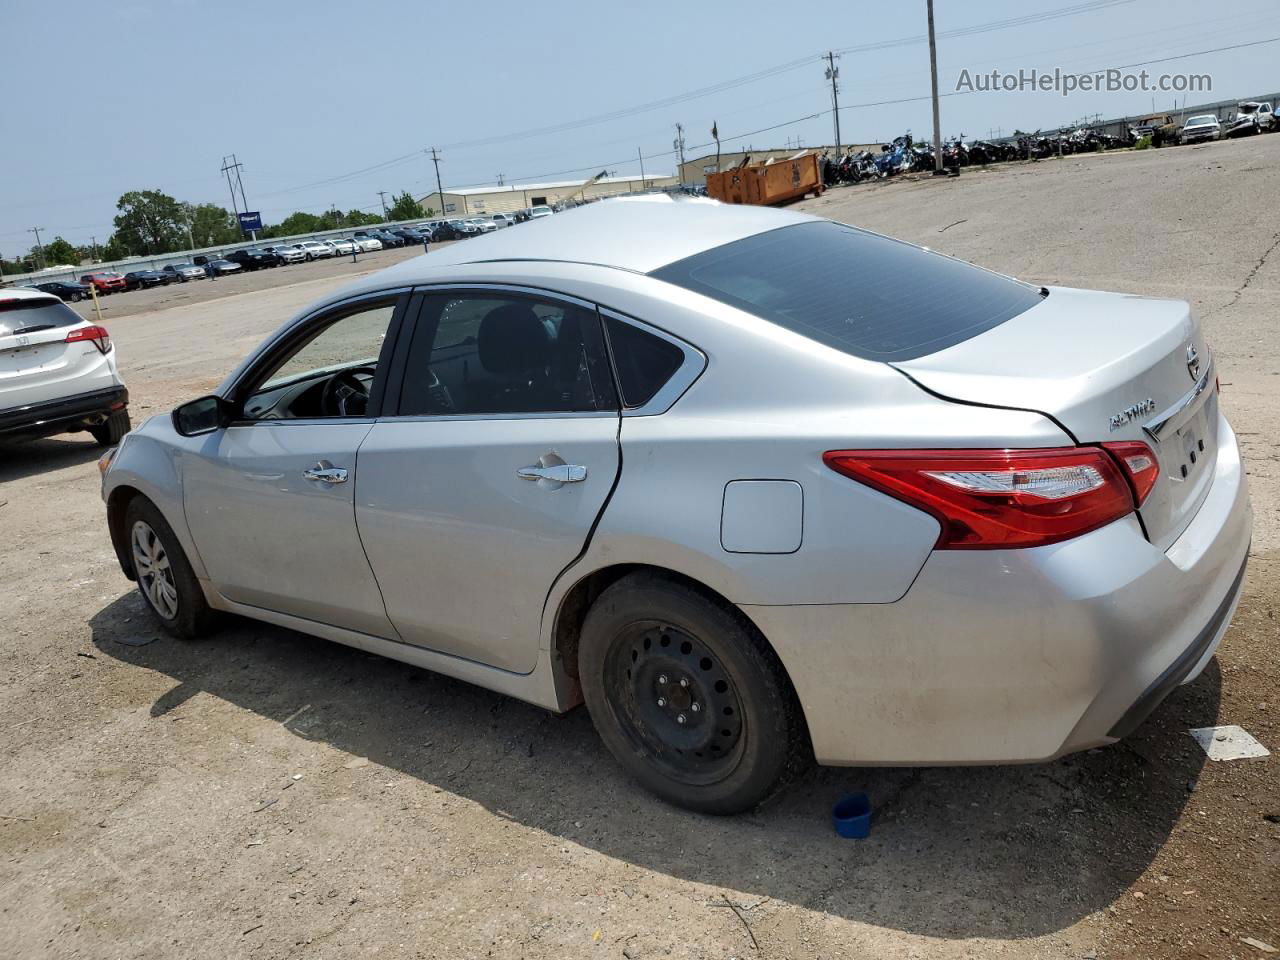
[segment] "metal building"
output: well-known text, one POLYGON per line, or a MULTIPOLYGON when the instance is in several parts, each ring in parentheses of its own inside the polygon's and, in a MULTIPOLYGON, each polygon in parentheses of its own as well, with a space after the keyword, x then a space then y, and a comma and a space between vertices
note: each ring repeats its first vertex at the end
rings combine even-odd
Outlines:
POLYGON ((541 205, 551 206, 574 199, 592 199, 664 188, 679 183, 673 175, 649 175, 643 178, 636 176, 607 177, 592 181, 587 179, 532 184, 518 183, 446 190, 442 201, 439 192, 429 193, 419 199, 420 204, 435 211, 434 216, 459 217, 511 212, 541 205))

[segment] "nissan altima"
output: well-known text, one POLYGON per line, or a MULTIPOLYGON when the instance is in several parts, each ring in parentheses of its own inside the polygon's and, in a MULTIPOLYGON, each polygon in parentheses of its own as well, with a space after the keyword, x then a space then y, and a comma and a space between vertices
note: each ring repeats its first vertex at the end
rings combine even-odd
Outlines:
POLYGON ((240 614, 451 675, 560 712, 584 702, 605 745, 638 782, 675 804, 718 814, 750 809, 809 759, 836 765, 1012 763, 1043 760, 1124 738, 1175 688, 1203 670, 1229 624, 1242 587, 1252 519, 1236 439, 1220 408, 1215 361, 1186 302, 1030 284, 845 224, 802 214, 683 198, 649 197, 606 201, 430 253, 361 279, 288 320, 210 394, 148 421, 102 459, 103 491, 115 554, 162 626, 183 639, 207 634, 220 611, 240 614))

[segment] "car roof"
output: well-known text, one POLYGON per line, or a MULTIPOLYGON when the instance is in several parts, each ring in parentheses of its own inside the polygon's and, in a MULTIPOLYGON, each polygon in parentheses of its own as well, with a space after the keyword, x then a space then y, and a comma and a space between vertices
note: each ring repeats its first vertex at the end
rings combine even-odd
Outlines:
POLYGON ((14 288, 6 287, 0 290, 0 300, 24 299, 53 301, 58 302, 58 298, 48 292, 27 288, 14 288))
POLYGON ((646 195, 642 197, 612 199, 579 207, 514 230, 492 232, 399 264, 379 274, 380 279, 414 282, 416 275, 443 266, 510 260, 546 260, 595 264, 644 273, 723 244, 777 228, 821 219, 809 215, 757 206, 723 204, 709 199, 646 195))

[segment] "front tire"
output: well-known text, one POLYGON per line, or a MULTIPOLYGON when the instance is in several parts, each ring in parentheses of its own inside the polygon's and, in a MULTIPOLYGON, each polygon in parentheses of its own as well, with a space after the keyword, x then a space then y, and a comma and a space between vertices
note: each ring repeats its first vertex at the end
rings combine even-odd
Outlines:
POLYGON ((603 592, 588 612, 580 638, 579 669, 585 701, 599 735, 619 763, 643 786, 669 802, 699 812, 724 815, 750 810, 771 795, 810 755, 796 697, 776 655, 738 612, 676 579, 641 572, 623 578, 603 592))
POLYGON ((179 639, 192 640, 207 634, 213 626, 214 613, 206 603, 203 592, 175 535, 164 517, 151 501, 140 494, 130 502, 125 513, 124 523, 134 574, 145 603, 165 631, 179 639))

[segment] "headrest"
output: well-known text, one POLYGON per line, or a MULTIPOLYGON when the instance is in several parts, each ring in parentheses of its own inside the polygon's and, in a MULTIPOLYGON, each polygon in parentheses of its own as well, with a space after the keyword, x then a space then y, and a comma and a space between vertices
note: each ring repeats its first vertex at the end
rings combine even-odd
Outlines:
POLYGON ((481 321, 478 334, 478 352, 480 363, 490 373, 505 375, 519 374, 545 367, 549 361, 551 343, 548 329, 530 306, 524 303, 508 303, 491 310, 481 321))

